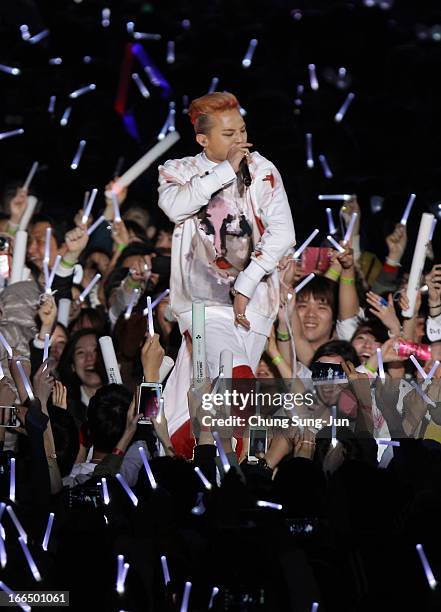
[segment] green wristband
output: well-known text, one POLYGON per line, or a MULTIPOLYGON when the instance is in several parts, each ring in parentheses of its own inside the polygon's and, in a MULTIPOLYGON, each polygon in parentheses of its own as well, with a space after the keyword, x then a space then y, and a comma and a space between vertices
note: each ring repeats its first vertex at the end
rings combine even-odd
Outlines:
POLYGON ((289 332, 285 332, 277 331, 276 334, 276 338, 281 341, 287 341, 290 339, 290 335, 289 332))
POLYGON ((353 278, 346 278, 340 277, 340 282, 345 285, 354 285, 355 281, 355 279, 353 278))
POLYGON ((331 267, 327 270, 326 275, 326 276, 332 280, 337 281, 339 280, 340 276, 340 272, 339 272, 331 267))
POLYGON ((366 363, 365 365, 364 363, 364 366, 367 370, 373 374, 376 374, 376 370, 371 367, 366 363))
POLYGON ((116 250, 120 253, 121 253, 125 250, 128 245, 124 244, 121 243, 116 246, 116 250))
POLYGON ((75 267, 76 263, 70 262, 63 258, 62 257, 61 263, 60 261, 61 266, 67 268, 72 269, 75 267))
POLYGON ((283 361, 283 357, 280 355, 276 355, 271 361, 273 365, 277 366, 278 365, 283 361))

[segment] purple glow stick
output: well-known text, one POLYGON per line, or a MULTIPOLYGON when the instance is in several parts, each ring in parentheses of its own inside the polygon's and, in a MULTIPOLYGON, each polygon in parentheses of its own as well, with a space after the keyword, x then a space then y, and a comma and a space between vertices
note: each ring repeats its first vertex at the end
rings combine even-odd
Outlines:
POLYGON ((101 14, 101 23, 102 27, 106 28, 110 26, 110 20, 111 12, 110 8, 103 8, 101 14))
POLYGON ((378 374, 381 380, 384 382, 385 378, 385 374, 383 360, 382 355, 381 348, 377 348, 376 350, 377 354, 378 370, 378 374))
POLYGON ((23 185, 24 190, 25 189, 29 189, 29 187, 38 168, 39 164, 39 162, 34 162, 32 165, 31 169, 23 185))
POLYGON ((20 75, 21 72, 20 69, 19 69, 15 67, 11 67, 6 65, 0 64, 0 71, 8 74, 16 76, 20 75))
POLYGON ((16 479, 16 473, 15 458, 12 457, 10 460, 10 472, 9 493, 9 499, 13 502, 15 502, 16 479))
POLYGON ((110 503, 110 498, 107 484, 107 480, 104 476, 101 479, 103 498, 104 504, 107 505, 110 503))
POLYGON ((25 41, 29 40, 30 37, 31 39, 31 36, 28 25, 24 24, 22 25, 20 25, 20 33, 23 40, 25 41))
POLYGON ((437 587, 437 582, 434 577, 433 573, 427 558, 422 545, 417 543, 416 549, 423 567, 426 578, 431 589, 433 590, 437 587))
POLYGON ((180 609, 180 612, 188 612, 188 606, 191 588, 192 588, 192 583, 188 581, 185 584, 183 597, 180 609))
POLYGON ((327 235, 327 239, 332 245, 339 253, 344 253, 345 251, 345 250, 331 235, 327 235))
POLYGON ((0 141, 17 135, 21 135, 24 134, 24 129, 21 128, 17 129, 0 133, 0 141))
POLYGON ((262 500, 258 500, 256 506, 264 508, 268 508, 276 510, 282 510, 283 508, 284 507, 280 504, 275 503, 262 500))
POLYGON ((432 223, 432 227, 430 231, 429 237, 429 241, 432 241, 434 232, 437 224, 437 220, 438 219, 434 218, 432 223))
POLYGON ((225 474, 229 471, 230 467, 230 465, 226 454, 224 449, 218 432, 213 430, 212 434, 215 441, 225 474))
POLYGON ((83 290, 78 299, 80 302, 84 302, 84 300, 101 278, 101 274, 97 273, 93 279, 90 282, 87 287, 83 290))
POLYGON ((72 107, 68 106, 65 110, 60 121, 60 125, 64 127, 65 126, 66 126, 69 120, 72 109, 72 107))
POLYGON ((328 201, 350 201, 352 198, 352 196, 348 194, 322 194, 317 196, 320 201, 330 200, 328 201))
POLYGON ((217 596, 219 592, 219 588, 217 587, 213 587, 211 595, 210 600, 208 607, 208 609, 212 609, 215 597, 217 596))
POLYGON ((2 333, 0 331, 0 342, 3 346, 8 354, 9 358, 12 358, 13 354, 11 346, 9 344, 2 333))
POLYGON ((53 114, 55 109, 56 97, 55 95, 51 95, 50 98, 48 108, 48 112, 51 114, 53 114))
POLYGON ((252 61, 256 47, 257 47, 258 41, 257 39, 251 39, 246 53, 242 61, 242 65, 245 69, 251 66, 252 61))
POLYGON ((317 612, 319 607, 319 603, 317 602, 313 602, 311 609, 311 612, 317 612))
POLYGON ((0 565, 2 569, 4 569, 7 563, 7 555, 5 546, 4 541, 2 536, 0 536, 0 565))
POLYGON ((137 497, 130 488, 123 476, 120 473, 116 473, 116 478, 123 488, 132 502, 134 506, 138 506, 138 499, 137 497))
POLYGON ((338 123, 342 121, 346 113, 348 108, 355 96, 355 94, 353 93, 348 93, 348 94, 344 102, 339 110, 336 114, 334 118, 335 122, 337 122, 338 123))
POLYGON ((29 605, 20 602, 20 595, 19 595, 14 591, 7 586, 3 581, 0 581, 0 589, 12 597, 13 597, 14 601, 17 601, 17 605, 25 612, 31 612, 31 608, 29 605))
POLYGON ((61 255, 57 255, 55 260, 54 265, 51 271, 47 287, 46 288, 46 293, 51 293, 51 289, 57 270, 62 258, 62 256, 61 255))
POLYGON ((153 315, 151 302, 151 298, 149 295, 147 298, 147 307, 148 327, 148 332, 151 337, 155 336, 154 335, 153 315))
POLYGON ((175 61, 175 42, 173 41, 168 41, 167 46, 167 51, 166 60, 167 64, 173 64, 175 61))
POLYGON ((347 228, 343 241, 345 245, 348 243, 351 237, 356 221, 358 217, 358 212, 353 212, 347 228))
POLYGON ((161 34, 155 33, 133 32, 133 36, 135 40, 153 40, 158 41, 162 39, 162 38, 161 34))
POLYGON ((75 99, 89 92, 96 90, 96 84, 92 83, 88 85, 78 89, 74 91, 69 94, 69 98, 74 99, 75 99))
POLYGON ((332 212, 331 208, 326 208, 326 212, 328 223, 328 229, 330 234, 335 234, 337 230, 336 229, 333 219, 332 212))
POLYGON ((377 444, 380 445, 391 446, 398 447, 400 446, 400 442, 399 441, 383 439, 379 439, 378 441, 377 439, 377 444))
POLYGON ((295 252, 294 255, 294 259, 295 259, 299 258, 302 253, 319 232, 319 229, 316 228, 304 242, 295 252))
POLYGON ((88 228, 87 233, 90 236, 97 228, 97 227, 102 224, 100 223, 107 222, 107 219, 102 215, 88 228))
POLYGON ((315 277, 315 273, 311 273, 301 281, 294 289, 294 291, 296 294, 307 284, 315 277))
MULTIPOLYGON (((86 224, 91 213, 92 208, 98 192, 98 189, 94 188, 93 187, 90 197, 87 202, 87 203, 84 207, 83 215, 81 220, 83 225, 86 224)), ((85 200, 88 193, 87 191, 86 193, 85 200)))
POLYGON ((48 29, 45 29, 27 40, 31 44, 36 44, 45 38, 49 36, 50 32, 48 29))
POLYGON ((120 213, 118 196, 113 190, 111 193, 114 217, 114 221, 119 222, 121 221, 121 217, 120 213))
POLYGON ((333 174, 330 168, 326 158, 325 155, 319 155, 319 160, 324 174, 326 179, 331 179, 333 178, 333 174))
POLYGON ((138 449, 148 478, 152 489, 156 489, 157 487, 157 483, 155 479, 147 458, 144 448, 141 445, 138 449))
POLYGON ((149 91, 140 77, 138 73, 133 73, 132 75, 132 79, 135 83, 137 85, 138 89, 143 97, 145 98, 149 98, 150 97, 150 93, 149 91))
POLYGON ((63 63, 63 59, 60 57, 53 57, 55 58, 50 58, 48 62, 50 66, 51 65, 60 65, 63 63))
POLYGON ((44 551, 48 551, 48 545, 50 537, 54 519, 54 514, 55 513, 51 512, 49 514, 48 521, 43 541, 42 547, 44 551))
POLYGON ((331 444, 334 449, 337 445, 338 441, 337 442, 336 431, 336 406, 334 405, 335 406, 331 406, 331 444))
POLYGON ((45 244, 44 257, 43 261, 47 264, 49 264, 50 258, 50 250, 51 236, 52 230, 51 226, 46 228, 45 240, 45 244))
POLYGON ((213 77, 211 81, 209 89, 207 93, 209 94, 215 92, 219 82, 219 77, 213 77))
POLYGON ((78 147, 71 164, 70 167, 73 171, 74 170, 78 169, 84 150, 86 146, 86 140, 80 140, 78 147))
POLYGON ((212 488, 212 486, 208 479, 206 477, 198 466, 197 465, 194 469, 196 473, 202 482, 204 486, 207 490, 211 490, 212 488))
POLYGON ((305 134, 306 144, 306 153, 307 167, 311 169, 314 168, 314 163, 312 145, 312 135, 311 133, 307 133, 305 134))
MULTIPOLYGON (((170 293, 170 289, 166 289, 151 303, 151 306, 152 312, 156 306, 170 293)), ((143 312, 143 316, 147 316, 148 312, 148 308, 145 308, 143 312)))
POLYGON ((401 225, 405 226, 407 225, 407 221, 411 212, 414 202, 416 198, 416 194, 412 193, 409 198, 404 212, 400 222, 401 225))
POLYGON ((171 581, 170 576, 167 560, 166 556, 164 555, 163 555, 159 558, 161 559, 161 563, 164 579, 165 587, 171 581))
POLYGON ((18 539, 23 551, 26 558, 27 562, 35 581, 40 582, 42 581, 42 578, 37 567, 33 558, 25 541, 21 536, 18 539))
POLYGON ((414 355, 410 355, 409 358, 412 362, 424 380, 428 379, 427 378, 427 374, 426 373, 417 360, 414 355))
POLYGON ((130 319, 132 312, 138 296, 139 294, 139 289, 135 288, 132 292, 128 306, 124 315, 125 320, 126 320, 130 319))
POLYGON ((28 396, 31 401, 35 399, 29 380, 20 361, 16 359, 16 364, 19 371, 19 373, 28 396))
POLYGON ((316 68, 315 64, 309 64, 308 67, 310 85, 311 89, 315 91, 319 89, 319 84, 317 78, 316 72, 316 68))
POLYGON ((434 375, 437 369, 440 364, 440 361, 436 359, 431 369, 427 375, 427 376, 426 380, 430 380, 434 375))

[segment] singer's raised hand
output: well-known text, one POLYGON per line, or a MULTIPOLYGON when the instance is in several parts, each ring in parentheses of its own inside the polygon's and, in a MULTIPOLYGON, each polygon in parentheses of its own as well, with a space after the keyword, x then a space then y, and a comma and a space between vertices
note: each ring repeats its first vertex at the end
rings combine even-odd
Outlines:
POLYGON ((239 167, 241 162, 243 158, 249 156, 249 147, 253 147, 252 143, 245 142, 245 143, 236 144, 232 145, 229 151, 227 156, 227 160, 231 165, 236 173, 239 171, 239 167))

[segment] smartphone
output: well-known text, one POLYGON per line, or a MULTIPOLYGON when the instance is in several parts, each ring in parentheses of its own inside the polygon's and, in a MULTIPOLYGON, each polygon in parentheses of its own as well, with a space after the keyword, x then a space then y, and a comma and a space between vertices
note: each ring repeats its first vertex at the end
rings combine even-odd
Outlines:
POLYGON ((14 427, 18 426, 18 422, 16 408, 15 406, 0 406, 0 427, 14 427))
POLYGON ((319 362, 315 362, 310 366, 312 379, 314 384, 340 384, 348 382, 347 378, 341 365, 339 364, 319 362))
POLYGON ((332 249, 324 247, 307 247, 303 252, 301 258, 301 269, 303 275, 307 275, 318 270, 323 274, 327 271, 331 264, 332 249))
POLYGON ((257 462, 260 456, 266 453, 268 444, 268 433, 266 428, 260 427, 251 427, 249 432, 250 436, 249 440, 248 459, 249 463, 253 463, 257 462))
POLYGON ((143 415, 138 422, 140 424, 151 424, 151 419, 157 416, 159 409, 159 400, 162 394, 162 384, 158 383, 143 383, 137 387, 137 414, 141 414, 143 415))

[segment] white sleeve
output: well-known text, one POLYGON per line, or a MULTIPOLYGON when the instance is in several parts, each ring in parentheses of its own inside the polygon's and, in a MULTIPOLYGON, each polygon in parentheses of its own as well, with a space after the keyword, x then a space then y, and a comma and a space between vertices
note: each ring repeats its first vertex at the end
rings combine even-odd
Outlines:
POLYGON ((238 275, 234 288, 240 293, 251 298, 258 284, 264 276, 273 272, 277 266, 280 260, 295 243, 295 231, 290 207, 280 174, 273 166, 272 173, 274 180, 274 185, 271 200, 265 211, 266 226, 263 234, 251 257, 251 261, 245 270, 238 275))
POLYGON ((428 337, 431 342, 435 342, 441 340, 441 315, 434 317, 428 317, 426 323, 426 333, 428 337))
POLYGON ((360 319, 364 318, 364 310, 360 307, 357 315, 341 321, 338 320, 336 324, 336 332, 339 340, 345 340, 349 342, 352 338, 357 328, 360 319))
POLYGON ((236 179, 236 174, 228 161, 224 161, 214 167, 212 171, 202 176, 196 175, 186 182, 178 177, 180 160, 172 160, 159 167, 159 197, 158 204, 171 221, 178 224, 193 216, 204 206, 208 203, 214 193, 229 184, 236 179))

